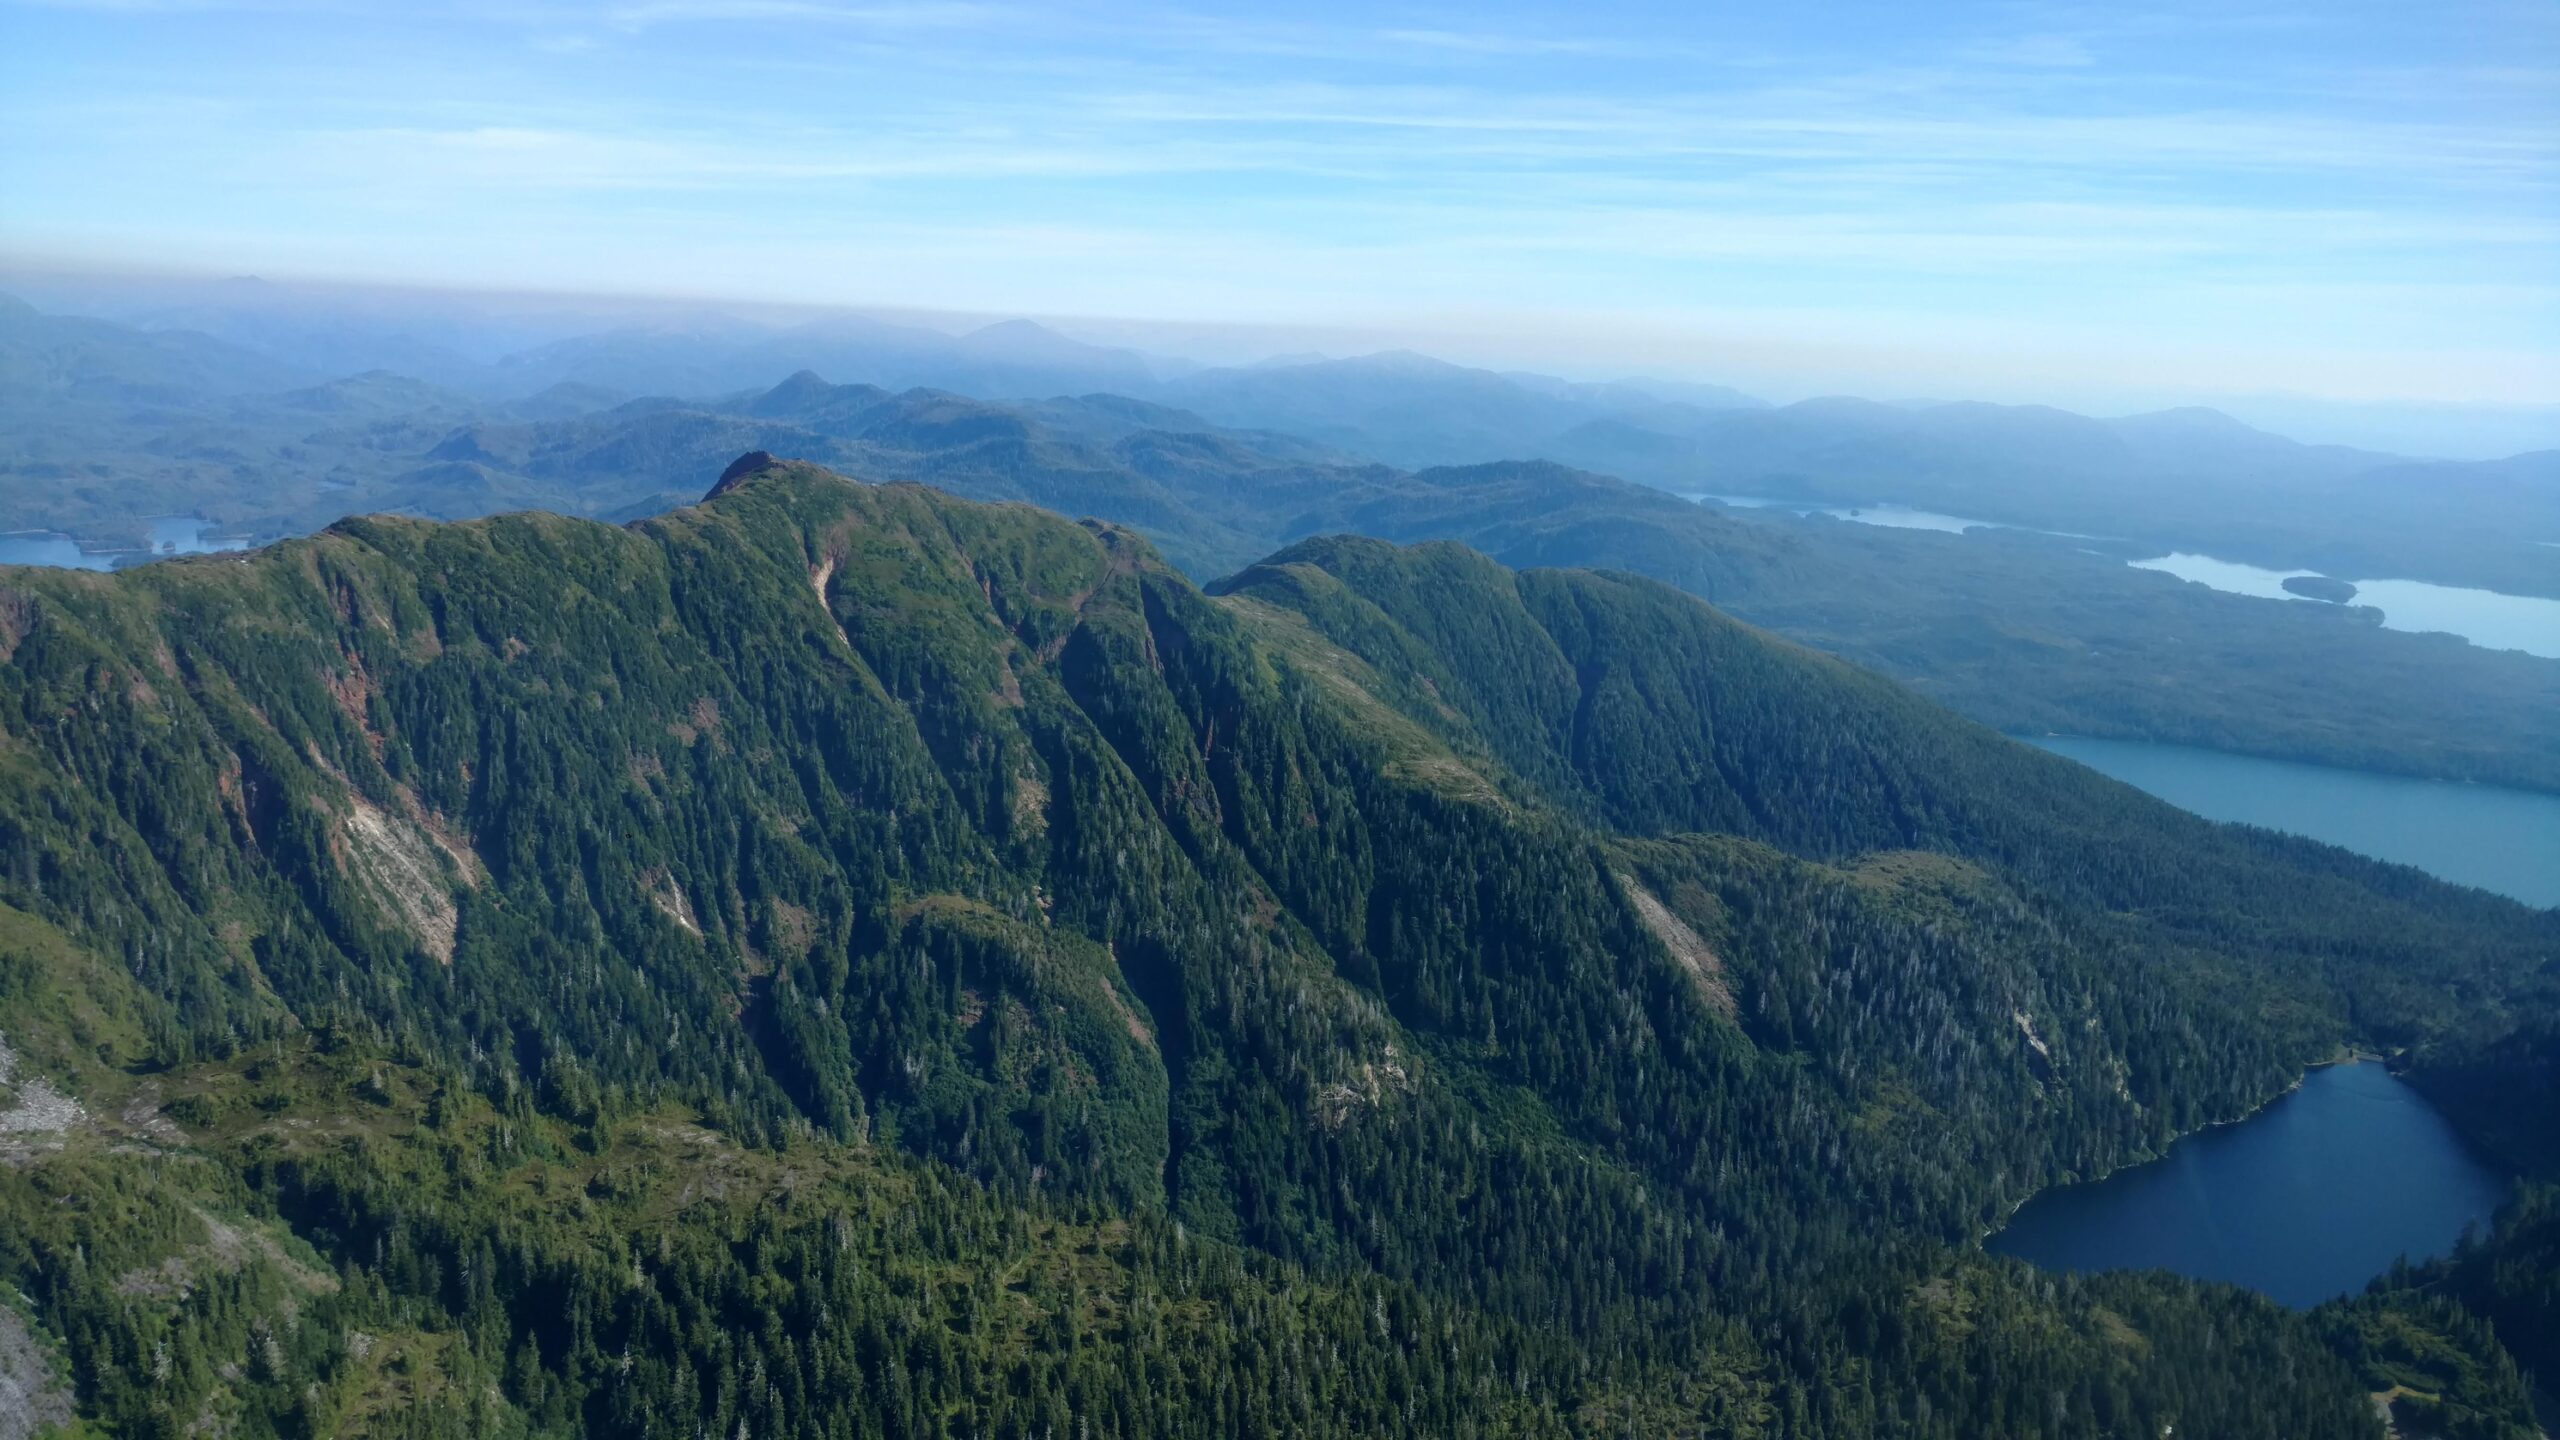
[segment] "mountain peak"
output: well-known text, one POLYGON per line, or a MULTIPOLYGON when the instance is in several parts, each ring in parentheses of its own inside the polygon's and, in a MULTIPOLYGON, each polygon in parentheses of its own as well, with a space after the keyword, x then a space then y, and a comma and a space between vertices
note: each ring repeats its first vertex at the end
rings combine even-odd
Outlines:
POLYGON ((2261 436, 2267 434, 2223 411, 2209 407, 2189 405, 2121 417, 2112 423, 2122 426, 2141 427, 2164 433, 2184 433, 2200 435, 2261 436))
POLYGON ((811 369, 803 368, 746 402, 747 412, 761 416, 775 416, 793 414, 824 404, 837 388, 811 369))
POLYGON ((715 499, 739 488, 757 476, 783 467, 784 462, 763 449, 743 453, 724 470, 713 487, 706 493, 705 500, 715 499))
POLYGON ((1027 318, 995 322, 961 336, 954 342, 960 353, 982 364, 1034 367, 1058 367, 1100 373, 1095 367, 1106 367, 1129 378, 1142 379, 1151 371, 1148 361, 1137 352, 1117 347, 1092 344, 1027 318))
POLYGON ((1012 340, 1060 340, 1068 338, 1058 332, 1027 318, 1015 318, 991 323, 966 334, 963 339, 1012 340))
POLYGON ((1356 357, 1347 363, 1371 370, 1404 375, 1442 375, 1462 373, 1470 368, 1410 349, 1399 348, 1376 352, 1356 357))

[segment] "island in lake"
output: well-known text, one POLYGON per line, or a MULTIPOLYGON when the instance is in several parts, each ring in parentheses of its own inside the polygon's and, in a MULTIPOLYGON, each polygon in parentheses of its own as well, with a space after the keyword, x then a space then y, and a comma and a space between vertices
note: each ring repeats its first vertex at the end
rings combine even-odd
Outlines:
POLYGON ((2353 600, 2358 592, 2357 586, 2351 582, 2320 575, 2298 575, 2284 578, 2281 583, 2283 589, 2297 596, 2343 605, 2353 600))

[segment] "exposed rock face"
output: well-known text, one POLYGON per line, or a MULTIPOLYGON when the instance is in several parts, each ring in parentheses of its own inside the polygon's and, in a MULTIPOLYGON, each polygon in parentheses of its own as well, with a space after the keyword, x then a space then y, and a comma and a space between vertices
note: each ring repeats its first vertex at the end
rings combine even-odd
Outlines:
POLYGON ((702 936, 702 929, 687 894, 671 872, 659 871, 651 878, 649 890, 653 904, 686 932, 697 938, 702 936))
POLYGON ((1633 878, 1620 873, 1619 881, 1644 924, 1691 978, 1703 1000, 1729 1018, 1736 1014, 1736 1007, 1719 958, 1701 936, 1633 878))
POLYGON ((447 964, 453 957, 458 921, 452 886, 432 840, 419 827, 350 794, 350 810, 344 821, 348 870, 427 952, 447 964))
POLYGON ((14 1309, 0 1305, 0 1440, 23 1440, 56 1427, 68 1426, 73 1418, 72 1396, 55 1371, 51 1355, 14 1309))
POLYGON ((1315 1094, 1316 1120, 1325 1131, 1338 1131, 1358 1113, 1380 1107, 1391 1095, 1413 1093, 1416 1079, 1401 1057, 1395 1044, 1386 1044, 1377 1059, 1360 1062, 1340 1079, 1320 1087, 1315 1094))
POLYGON ((2 1136, 59 1134, 78 1121, 82 1113, 80 1105, 39 1076, 13 1082, 16 1054, 0 1036, 0 1088, 0 1132, 2 1136), (14 1090, 14 1098, 6 1098, 7 1091, 14 1090))

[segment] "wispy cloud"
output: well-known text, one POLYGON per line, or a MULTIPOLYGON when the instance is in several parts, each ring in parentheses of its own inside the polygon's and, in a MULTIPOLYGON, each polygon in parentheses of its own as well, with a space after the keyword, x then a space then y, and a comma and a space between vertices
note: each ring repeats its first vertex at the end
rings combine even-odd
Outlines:
POLYGON ((0 10, 16 9, 35 11, 86 12, 109 16, 146 16, 218 11, 305 12, 315 13, 344 7, 329 0, 0 0, 0 10))
POLYGON ((609 23, 629 29, 672 24, 733 24, 749 22, 811 23, 897 29, 980 27, 1018 17, 1023 13, 1010 7, 953 0, 920 0, 916 3, 869 4, 831 3, 827 0, 645 0, 641 3, 614 5, 603 16, 609 23))
POLYGON ((1975 64, 2042 68, 2085 68, 2096 64, 2094 53, 2081 40, 2065 35, 2033 35, 1971 44, 1958 49, 1957 58, 1975 64))
POLYGON ((1560 56, 1614 58, 1661 53, 1658 47, 1650 50, 1638 40, 1510 32, 1430 29, 1389 29, 1378 32, 1378 38, 1389 45, 1462 55, 1511 58, 1560 56))
POLYGON ((338 0, 52 0, 8 9, 12 45, 0 48, 0 124, 53 143, 0 148, 0 242, 36 232, 171 257, 221 241, 329 263, 474 268, 490 281, 570 270, 623 282, 854 283, 1033 310, 1114 297, 1133 313, 1363 314, 1400 305, 1519 307, 1596 317, 1646 309, 1911 334, 2079 329, 2092 345, 2175 331, 2195 353, 2281 332, 2303 353, 2559 348, 2560 19, 2477 0, 2423 20, 2381 6, 2329 17, 2292 1, 2171 13, 2025 0, 1885 12, 1854 30, 1773 9, 1687 21, 1502 5, 1376 14, 1323 1, 1243 19, 1183 8, 1028 7, 995 0, 338 0))

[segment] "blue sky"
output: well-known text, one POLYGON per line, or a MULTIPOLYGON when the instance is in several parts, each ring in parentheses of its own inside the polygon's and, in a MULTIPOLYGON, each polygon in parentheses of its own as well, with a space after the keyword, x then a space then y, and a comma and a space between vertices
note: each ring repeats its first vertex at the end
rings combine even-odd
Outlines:
POLYGON ((949 0, 646 0, 419 5, 397 0, 100 0, 0 4, 0 252, 16 258, 296 275, 1276 326, 1344 342, 1404 340, 1482 360, 2000 399, 2261 391, 2513 404, 2560 399, 2560 3, 2070 4, 1088 7, 949 0))

